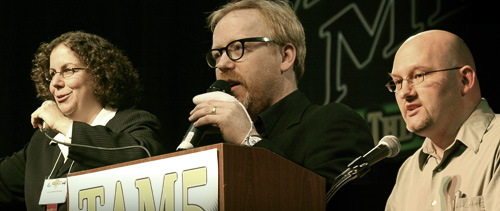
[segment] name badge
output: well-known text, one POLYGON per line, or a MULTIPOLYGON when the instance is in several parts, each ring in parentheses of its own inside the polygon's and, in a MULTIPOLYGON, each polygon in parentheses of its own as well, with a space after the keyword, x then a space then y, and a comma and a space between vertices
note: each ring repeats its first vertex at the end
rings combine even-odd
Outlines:
POLYGON ((45 180, 40 199, 39 204, 39 205, 56 204, 64 203, 66 202, 67 192, 67 178, 58 178, 56 179, 47 179, 45 180))

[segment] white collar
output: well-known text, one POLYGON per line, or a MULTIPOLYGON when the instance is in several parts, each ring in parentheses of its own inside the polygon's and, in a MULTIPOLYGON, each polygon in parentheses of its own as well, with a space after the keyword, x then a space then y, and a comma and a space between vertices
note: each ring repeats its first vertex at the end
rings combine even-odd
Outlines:
MULTIPOLYGON (((117 111, 117 109, 106 107, 101 110, 92 123, 91 126, 95 126, 99 125, 104 126, 114 117, 117 111)), ((67 135, 65 137, 63 134, 59 133, 53 138, 55 140, 66 143, 71 143, 72 133, 73 124, 71 124, 68 131, 67 135)), ((68 146, 62 144, 58 144, 59 147, 64 157, 64 162, 66 161, 69 153, 69 149, 68 146)), ((49 144, 55 143, 56 142, 51 141, 49 144)))
POLYGON ((115 116, 117 109, 116 109, 108 107, 102 109, 91 124, 91 126, 95 126, 98 125, 105 126, 108 122, 110 120, 115 116))

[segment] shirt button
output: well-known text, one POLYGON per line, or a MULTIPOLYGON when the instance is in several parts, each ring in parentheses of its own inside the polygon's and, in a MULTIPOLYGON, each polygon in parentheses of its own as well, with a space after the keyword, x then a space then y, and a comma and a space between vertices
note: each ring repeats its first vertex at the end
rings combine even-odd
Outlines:
POLYGON ((438 205, 437 204, 437 201, 435 200, 433 201, 432 201, 431 205, 434 206, 438 205))

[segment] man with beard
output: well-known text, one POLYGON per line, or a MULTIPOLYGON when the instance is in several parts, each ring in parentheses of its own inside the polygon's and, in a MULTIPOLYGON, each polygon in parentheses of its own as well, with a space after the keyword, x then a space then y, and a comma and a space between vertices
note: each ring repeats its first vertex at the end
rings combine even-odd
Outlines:
POLYGON ((392 80, 386 84, 390 92, 394 92, 396 100, 409 131, 426 138, 421 148, 406 160, 399 171, 395 186, 387 202, 386 210, 500 210, 500 170, 500 115, 494 113, 485 100, 481 98, 480 88, 476 73, 474 60, 471 53, 463 40, 451 33, 439 30, 431 30, 416 35, 405 41, 396 54, 391 75, 392 80))
POLYGON ((297 85, 303 74, 306 50, 304 29, 290 6, 284 1, 261 1, 249 0, 227 4, 209 16, 208 23, 213 33, 212 49, 207 54, 207 61, 210 67, 215 68, 216 80, 226 80, 230 85, 232 93, 243 106, 236 102, 212 101, 200 103, 191 111, 189 119, 196 127, 211 125, 219 128, 225 142, 234 144, 266 148, 326 178, 328 189, 335 178, 344 171, 349 163, 372 148, 373 140, 368 127, 362 117, 345 105, 334 103, 323 106, 313 105, 299 89, 297 85))

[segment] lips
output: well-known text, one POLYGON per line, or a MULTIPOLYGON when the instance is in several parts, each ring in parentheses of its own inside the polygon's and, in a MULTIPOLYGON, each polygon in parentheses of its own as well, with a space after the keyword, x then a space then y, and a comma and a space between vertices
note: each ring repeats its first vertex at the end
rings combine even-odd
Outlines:
POLYGON ((68 99, 71 94, 72 93, 67 93, 69 94, 61 94, 56 96, 56 99, 58 103, 64 102, 64 101, 68 99))
POLYGON ((227 81, 231 88, 231 92, 233 92, 242 84, 238 81, 232 80, 227 80, 227 81))
POLYGON ((410 117, 415 116, 418 112, 418 111, 421 106, 422 105, 412 104, 408 104, 407 106, 406 104, 406 108, 407 116, 410 117))

